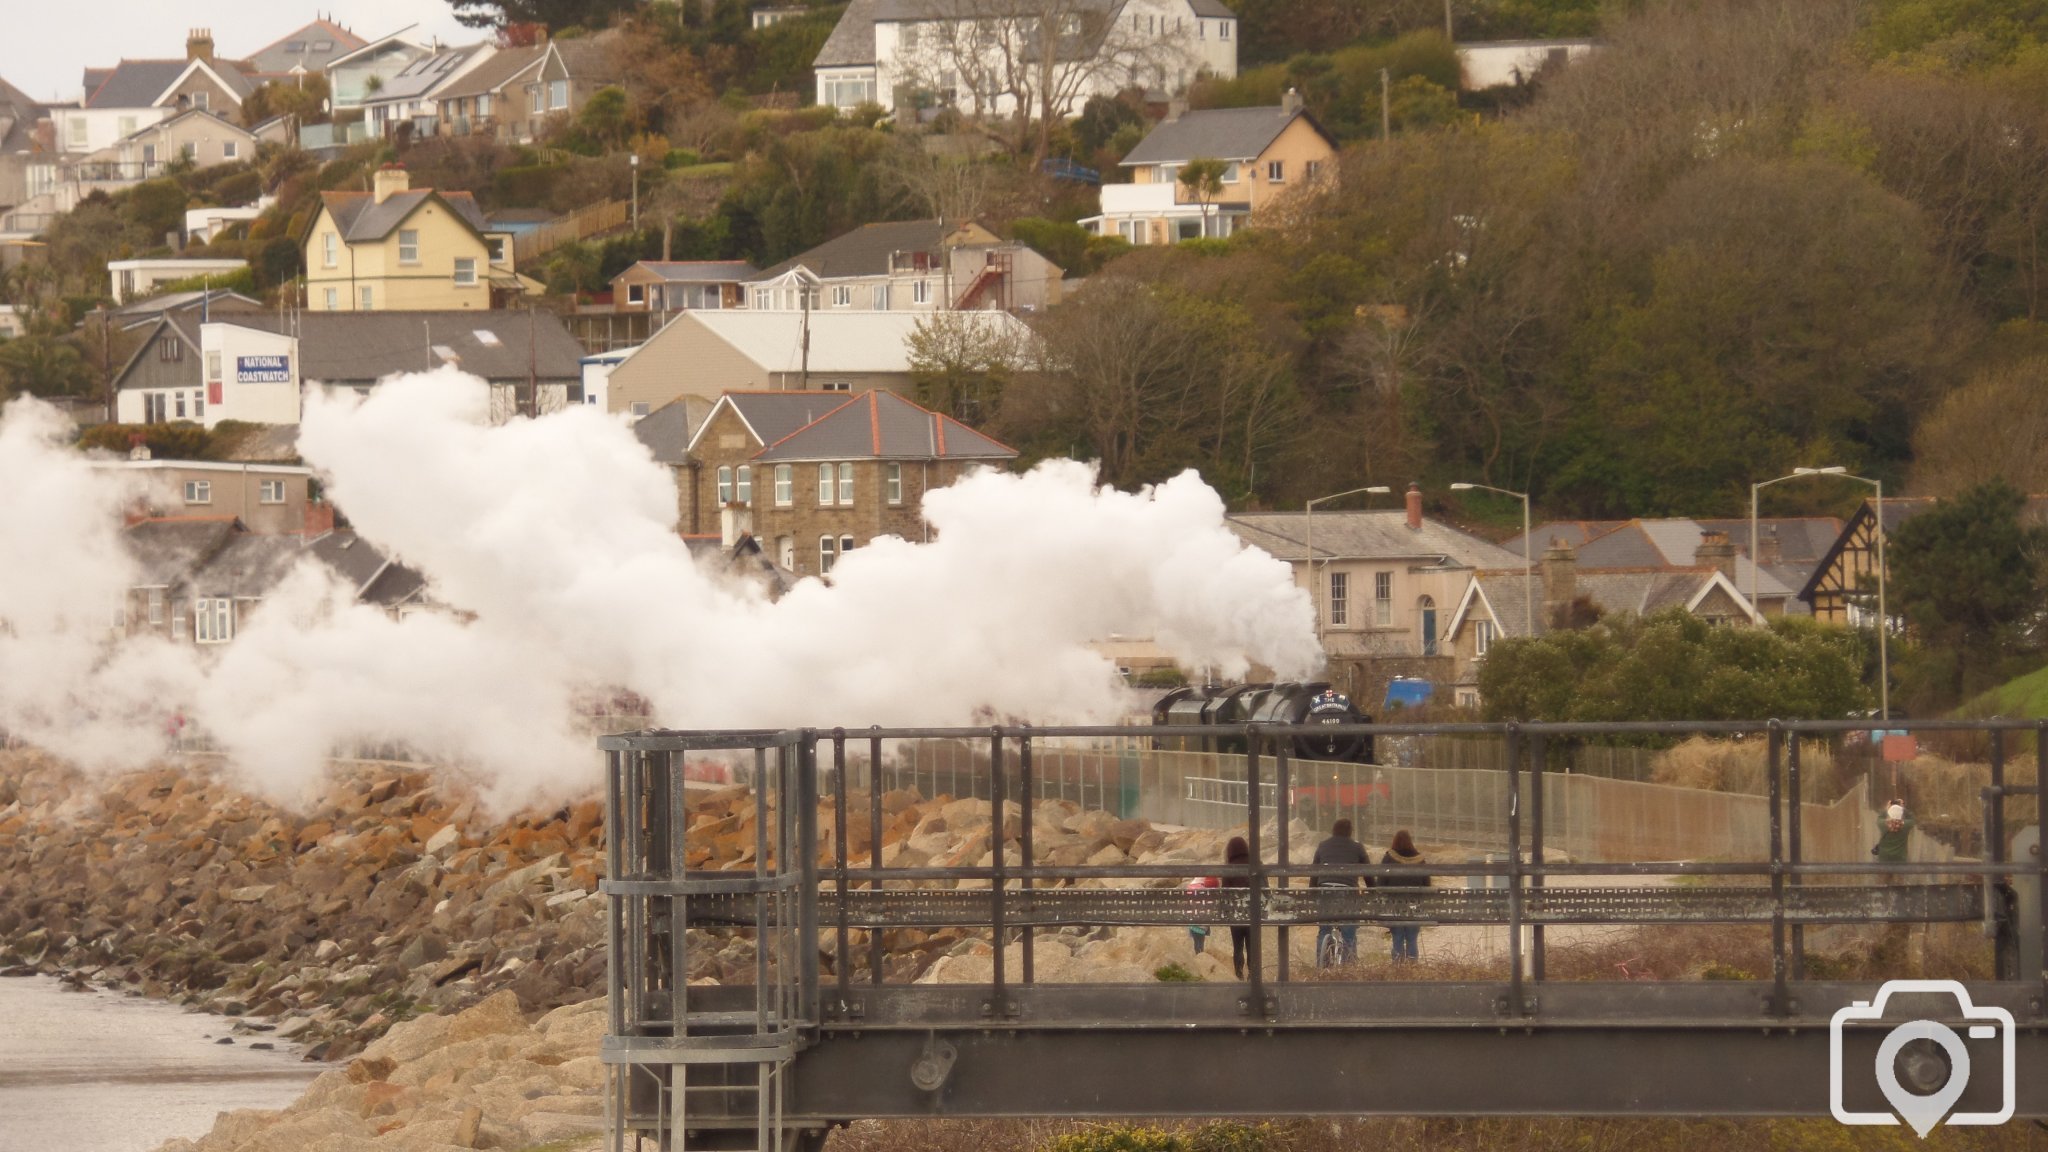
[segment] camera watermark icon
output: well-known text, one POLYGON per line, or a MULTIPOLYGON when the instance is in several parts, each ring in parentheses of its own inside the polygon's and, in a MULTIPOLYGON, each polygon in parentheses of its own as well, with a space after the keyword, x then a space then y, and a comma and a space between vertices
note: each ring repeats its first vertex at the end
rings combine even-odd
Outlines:
POLYGON ((1963 984, 1952 980, 1894 980, 1883 983, 1874 1001, 1858 1001, 1838 1011, 1830 1020, 1830 1111, 1844 1125, 1881 1126, 1908 1123, 1923 1140, 1936 1125, 1979 1126, 2003 1124, 2015 1112, 2014 1021, 2011 1012, 1997 1006, 1975 1006, 1963 984), (1931 1019, 1907 1019, 1891 1029, 1879 1045, 1872 1070, 1876 1084, 1896 1112, 1849 1112, 1844 1103, 1844 1025, 1883 1022, 1888 1001, 1898 994, 1930 994, 1954 998, 1968 1038, 1977 1042, 1979 1058, 1996 1054, 2002 1083, 1999 1111, 1951 1112, 1973 1079, 1972 1047, 1950 1026, 1931 1019), (1907 1083, 1900 1082, 1901 1057, 1907 1045, 1927 1041, 1909 1057, 1907 1083), (1940 1058, 1927 1051, 1927 1043, 1940 1050, 1940 1058), (1937 1082, 1945 1058, 1946 1076, 1937 1082))

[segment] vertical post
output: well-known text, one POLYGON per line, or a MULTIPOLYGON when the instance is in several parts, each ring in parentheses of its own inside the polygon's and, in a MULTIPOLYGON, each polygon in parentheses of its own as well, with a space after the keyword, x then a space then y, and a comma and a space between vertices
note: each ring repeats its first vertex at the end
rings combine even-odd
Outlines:
MULTIPOLYGON (((1991 731, 1990 767, 1990 782, 1993 794, 1987 814, 1989 841, 1984 847, 1982 857, 1993 864, 2005 862, 2004 790, 2006 781, 2006 733, 2002 728, 1991 731)), ((1987 881, 1995 882, 2003 877, 1987 876, 1987 881)))
MULTIPOLYGON (((656 775, 665 794, 661 820, 665 824, 664 835, 667 851, 666 878, 677 881, 687 879, 686 827, 686 789, 682 771, 684 756, 674 752, 661 754, 659 771, 656 775)), ((671 996, 670 1020, 676 1037, 684 1036, 687 1022, 688 972, 686 949, 688 913, 688 897, 670 894, 666 899, 668 914, 670 971, 666 974, 671 996)))
POLYGON ((1383 142, 1390 140, 1390 78, 1388 69, 1380 68, 1381 92, 1381 119, 1382 137, 1383 142))
MULTIPOLYGON (((1537 873, 1529 879, 1530 889, 1541 890, 1546 882, 1541 870, 1545 865, 1545 775, 1547 751, 1545 737, 1540 733, 1532 736, 1529 743, 1530 769, 1530 825, 1531 861, 1537 873)), ((1531 927, 1531 975, 1534 982, 1545 980, 1545 926, 1539 923, 1531 927)))
MULTIPOLYGON (((870 842, 869 880, 870 890, 878 894, 883 890, 883 812, 881 779, 882 743, 879 737, 871 736, 869 742, 870 842)), ((885 953, 883 929, 870 926, 870 984, 878 986, 882 983, 885 953)))
MULTIPOLYGON (((1789 861, 1796 866, 1802 862, 1802 760, 1800 743, 1797 731, 1789 733, 1789 745, 1786 762, 1789 788, 1787 819, 1789 861)), ((1790 929, 1790 979, 1804 980, 1804 924, 1793 924, 1790 929)), ((1803 881, 1796 872, 1787 877, 1788 887, 1799 887, 1803 881)))
POLYGON ((798 1020, 813 1024, 819 1021, 820 977, 817 943, 819 933, 818 914, 819 881, 817 843, 818 788, 817 751, 818 735, 808 728, 800 734, 796 757, 792 757, 796 774, 793 792, 784 803, 794 803, 795 845, 785 845, 785 856, 777 863, 785 870, 794 865, 800 874, 797 915, 798 933, 788 963, 795 965, 798 984, 798 1020), (797 858, 792 862, 787 855, 793 850, 797 858))
MULTIPOLYGON (((2035 730, 2036 746, 2037 778, 2035 792, 2037 827, 2048 831, 2048 721, 2038 722, 2035 730)), ((2048 835, 2043 835, 2037 842, 2035 850, 2038 882, 2036 886, 2039 902, 2037 924, 2048 925, 2048 841, 2048 835)), ((2042 954, 2041 958, 2042 1002, 2048 1005, 2048 928, 2042 931, 2042 954)))
POLYGON ((1002 732, 1000 725, 990 728, 990 782, 992 871, 991 880, 991 928, 993 951, 993 988, 991 1002, 992 1015, 999 1019, 1005 1012, 1005 989, 1006 977, 1004 952, 1006 939, 1004 890, 1007 880, 1003 842, 1003 810, 1006 786, 1002 732))
MULTIPOLYGON (((1880 717, 1889 722, 1888 625, 1886 594, 1885 526, 1883 522, 1883 492, 1881 479, 1873 481, 1875 492, 1874 516, 1876 536, 1876 558, 1878 569, 1878 628, 1880 667, 1880 717)), ((1893 779, 1896 784, 1896 766, 1893 779)))
POLYGON ((1250 874, 1247 887, 1248 913, 1248 961, 1251 1011, 1263 1016, 1265 998, 1262 943, 1264 870, 1262 863, 1262 819, 1259 780, 1263 733, 1256 725, 1247 727, 1246 767, 1249 863, 1250 874))
MULTIPOLYGON (((1028 909, 1034 866, 1033 843, 1033 824, 1035 803, 1033 753, 1031 737, 1028 728, 1020 735, 1020 755, 1019 762, 1021 887, 1026 893, 1028 909)), ((1032 927, 1027 923, 1021 926, 1020 936, 1022 943, 1022 980, 1027 986, 1035 982, 1032 927)))
POLYGON ((1783 869, 1783 788, 1780 776, 1783 732, 1779 721, 1771 720, 1767 732, 1767 777, 1769 812, 1769 869, 1773 902, 1771 936, 1773 986, 1771 1012, 1781 1016, 1789 1014, 1789 995, 1787 985, 1785 902, 1785 875, 1783 869))
MULTIPOLYGON (((1291 739, 1284 738, 1277 743, 1275 758, 1276 792, 1276 854, 1279 865, 1284 870, 1290 863, 1291 775, 1291 739)), ((1277 953, 1277 981, 1284 983, 1290 979, 1290 939, 1288 927, 1283 924, 1276 929, 1277 953)), ((1292 887, 1292 879, 1283 871, 1277 885, 1283 889, 1292 887)))
POLYGON ((1524 957, 1522 943, 1523 910, 1522 891, 1523 875, 1520 812, 1521 743, 1519 725, 1510 725, 1508 733, 1507 779, 1508 823, 1507 861, 1508 865, 1507 887, 1510 975, 1510 987, 1506 1015, 1525 1015, 1524 986, 1524 957))
MULTIPOLYGON (((833 763, 835 786, 834 839, 834 880, 839 902, 835 926, 835 974, 842 1005, 850 993, 851 966, 848 919, 850 879, 849 875, 850 847, 848 840, 849 819, 847 809, 850 793, 847 770, 844 727, 833 729, 833 763)), ((878 836, 878 828, 870 836, 878 836)))

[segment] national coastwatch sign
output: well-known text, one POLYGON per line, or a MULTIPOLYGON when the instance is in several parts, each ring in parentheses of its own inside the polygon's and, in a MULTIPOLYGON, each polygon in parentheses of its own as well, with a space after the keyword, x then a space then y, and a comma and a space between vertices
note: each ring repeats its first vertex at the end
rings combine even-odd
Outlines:
POLYGON ((291 379, 289 355, 266 355, 242 356, 236 358, 236 378, 239 383, 289 383, 291 379))

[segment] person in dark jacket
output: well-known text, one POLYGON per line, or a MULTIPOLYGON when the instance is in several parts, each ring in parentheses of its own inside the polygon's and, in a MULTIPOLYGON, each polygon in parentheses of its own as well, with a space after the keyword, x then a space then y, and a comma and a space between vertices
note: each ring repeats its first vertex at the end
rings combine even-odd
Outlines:
MULTIPOLYGON (((1417 960, 1420 924, 1389 924, 1392 940, 1392 960, 1398 964, 1417 960)), ((1379 862, 1383 865, 1419 866, 1427 862, 1415 847, 1410 831, 1403 829, 1396 832, 1389 849, 1379 862)), ((1391 876, 1381 878, 1379 882, 1382 887, 1430 887, 1430 878, 1426 876, 1391 876)))
MULTIPOLYGON (((1349 819, 1339 819, 1332 824, 1331 835, 1317 846, 1312 861, 1315 866, 1361 866, 1370 864, 1370 858, 1363 846, 1353 838, 1353 827, 1349 819)), ((1356 956, 1356 924, 1326 924, 1319 926, 1316 947, 1318 967, 1347 964, 1356 956), (1333 950, 1331 944, 1333 936, 1341 940, 1341 945, 1333 950)), ((1313 881, 1315 886, 1357 889, 1360 877, 1320 876, 1313 881)), ((1366 877, 1365 884, 1369 888, 1373 882, 1366 877)))
MULTIPOLYGON (((1237 978, 1244 979, 1249 948, 1250 928, 1246 925, 1233 925, 1230 930, 1231 934, 1233 966, 1237 978)), ((1228 865, 1248 865, 1250 861, 1250 850, 1245 837, 1232 837, 1226 844, 1224 862, 1228 865)), ((1221 886, 1227 888, 1250 889, 1249 876, 1227 875, 1221 878, 1221 886)))

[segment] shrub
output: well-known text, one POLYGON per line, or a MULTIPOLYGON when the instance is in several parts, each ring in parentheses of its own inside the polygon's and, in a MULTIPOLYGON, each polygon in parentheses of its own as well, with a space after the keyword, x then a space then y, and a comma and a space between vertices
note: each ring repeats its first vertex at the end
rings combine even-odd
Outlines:
POLYGON ((1179 963, 1171 962, 1155 970, 1154 975, 1157 980, 1163 982, 1200 982, 1200 977, 1179 963))

